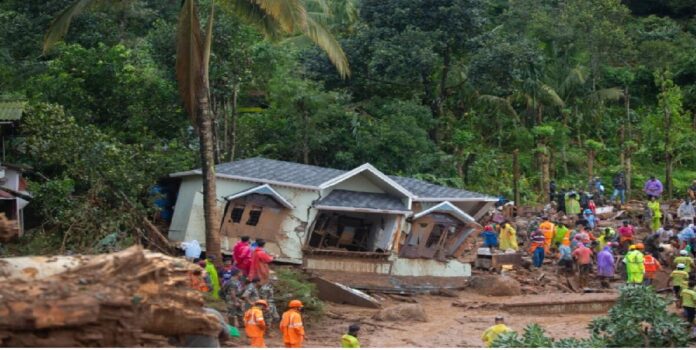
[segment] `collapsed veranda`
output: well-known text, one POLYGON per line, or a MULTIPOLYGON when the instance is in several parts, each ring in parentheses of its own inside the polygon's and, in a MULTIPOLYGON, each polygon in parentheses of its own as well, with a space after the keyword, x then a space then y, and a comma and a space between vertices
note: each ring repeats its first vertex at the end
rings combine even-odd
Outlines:
MULTIPOLYGON (((228 252, 241 235, 265 239, 267 250, 279 256, 278 261, 301 264, 310 269, 361 272, 406 276, 470 276, 470 265, 457 260, 463 252, 466 238, 482 229, 476 221, 491 209, 498 198, 465 190, 435 185, 421 180, 384 174, 369 163, 348 171, 262 158, 250 158, 217 165, 217 204, 222 215, 221 238, 223 251, 228 252)), ((198 240, 204 247, 205 237, 201 171, 200 169, 170 174, 180 182, 168 239, 174 241, 198 240)))

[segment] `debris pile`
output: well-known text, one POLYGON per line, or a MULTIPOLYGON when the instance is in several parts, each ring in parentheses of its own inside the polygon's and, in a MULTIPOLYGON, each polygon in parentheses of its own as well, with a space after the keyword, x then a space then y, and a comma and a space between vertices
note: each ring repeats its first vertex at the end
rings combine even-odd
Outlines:
POLYGON ((112 254, 78 257, 56 257, 52 263, 41 257, 37 265, 19 270, 9 268, 12 259, 0 259, 0 284, 4 285, 0 290, 0 346, 7 347, 152 347, 173 346, 170 340, 186 334, 215 335, 219 333, 221 325, 214 317, 200 311, 204 304, 204 296, 188 287, 189 272, 197 267, 183 260, 145 251, 137 245, 128 249, 112 254), (55 269, 57 273, 36 279, 37 271, 55 269), (56 266, 64 260, 79 260, 73 264, 64 264, 62 269, 56 266))
POLYGON ((0 213, 0 242, 6 242, 10 241, 14 237, 19 235, 19 226, 17 221, 13 220, 9 220, 4 213, 0 213))

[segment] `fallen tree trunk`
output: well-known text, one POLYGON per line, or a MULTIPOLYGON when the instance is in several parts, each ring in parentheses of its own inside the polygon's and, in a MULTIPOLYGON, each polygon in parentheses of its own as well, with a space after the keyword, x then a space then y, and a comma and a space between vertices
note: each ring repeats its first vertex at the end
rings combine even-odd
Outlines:
MULTIPOLYGON (((10 259, 0 259, 0 322, 0 347, 147 347, 170 346, 169 338, 187 334, 217 335, 222 327, 216 318, 201 311, 204 304, 203 295, 189 288, 189 272, 198 267, 183 260, 142 250, 138 245, 113 254, 79 257, 59 257, 52 263, 43 258, 36 258, 36 266, 28 266, 18 271, 7 270, 13 266, 10 259), (44 268, 54 270, 52 274, 35 280, 25 274, 37 275, 34 271, 44 268), (64 268, 46 265, 75 259, 79 262, 63 264, 64 268)), ((32 259, 22 258, 25 265, 32 259)))

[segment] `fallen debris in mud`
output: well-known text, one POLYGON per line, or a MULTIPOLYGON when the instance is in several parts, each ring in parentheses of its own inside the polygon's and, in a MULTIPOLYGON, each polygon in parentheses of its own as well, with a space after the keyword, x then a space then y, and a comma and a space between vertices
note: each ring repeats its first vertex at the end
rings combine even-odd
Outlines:
POLYGON ((491 275, 483 275, 479 276, 475 276, 470 279, 469 286, 471 289, 482 295, 497 296, 510 296, 521 295, 522 291, 520 283, 515 279, 509 276, 491 275))
POLYGON ((380 321, 408 321, 427 322, 428 320, 425 310, 420 304, 398 304, 381 310, 373 316, 373 319, 380 321))
POLYGON ((359 290, 351 288, 340 283, 330 281, 326 279, 316 276, 314 276, 309 280, 317 286, 319 297, 323 300, 371 308, 380 308, 380 304, 379 301, 359 290))
POLYGON ((9 220, 4 213, 0 213, 0 242, 8 242, 13 238, 19 235, 19 225, 17 221, 13 220, 9 220))
MULTIPOLYGON (((203 295, 188 287, 189 273, 195 266, 183 260, 145 251, 135 246, 113 254, 79 257, 77 266, 58 271, 54 274, 33 280, 19 279, 6 272, 9 277, 0 278, 3 287, 0 291, 0 346, 11 347, 154 347, 172 346, 167 337, 176 337, 188 334, 215 335, 220 332, 221 325, 216 318, 200 311, 204 304, 203 295)), ((35 269, 43 269, 40 264, 35 269)))

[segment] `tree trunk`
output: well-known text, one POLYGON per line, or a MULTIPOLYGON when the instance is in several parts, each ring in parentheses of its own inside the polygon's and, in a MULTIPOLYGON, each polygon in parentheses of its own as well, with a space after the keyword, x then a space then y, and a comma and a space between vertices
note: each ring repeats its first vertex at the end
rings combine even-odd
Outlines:
MULTIPOLYGON (((568 142, 562 142, 560 148, 561 146, 561 155, 563 166, 563 177, 567 177, 569 172, 568 167, 567 151, 566 149, 567 145, 565 144, 568 142)), ((568 114, 567 112, 563 112, 563 123, 564 129, 568 129, 568 114)))
POLYGON ((549 198, 549 182, 550 178, 549 171, 549 158, 546 150, 541 151, 546 148, 540 143, 537 147, 541 150, 538 152, 539 161, 541 169, 541 176, 540 183, 541 191, 540 191, 543 196, 543 200, 549 198))
POLYGON ((665 107, 664 112, 664 140, 665 172, 665 191, 667 195, 667 199, 672 199, 672 151, 670 133, 671 135, 671 114, 669 109, 665 107))
POLYGON ((620 125, 620 150, 621 148, 620 157, 620 165, 622 169, 625 169, 625 159, 626 155, 625 144, 625 132, 624 125, 620 125))
POLYGON ((515 205, 517 206, 521 205, 520 199, 520 195, 519 182, 520 178, 519 155, 519 150, 515 149, 513 152, 513 193, 515 205))
POLYGON ((595 156, 595 151, 591 149, 588 152, 588 178, 591 183, 594 174, 593 172, 595 156))
MULTIPOLYGON (((626 199, 629 200, 631 195, 631 176, 632 168, 631 160, 632 150, 625 150, 624 146, 624 157, 626 177, 626 199)), ((624 91, 625 104, 626 118, 625 124, 627 137, 630 141, 632 138, 631 126, 630 109, 630 98, 628 86, 626 84, 624 91)), ((626 143, 623 139, 624 134, 622 132, 622 144, 626 143)))
POLYGON ((303 111, 303 142, 302 147, 303 159, 303 163, 305 164, 309 164, 309 151, 310 153, 309 146, 309 118, 308 113, 307 111, 303 111))
POLYGON ((626 199, 629 200, 631 195, 631 186, 632 180, 631 182, 632 171, 631 156, 631 152, 627 152, 626 155, 625 161, 626 181, 626 199))
POLYGON ((233 85, 232 106, 230 126, 230 133, 228 137, 230 145, 229 152, 229 160, 234 161, 236 155, 237 137, 237 130, 238 108, 238 102, 239 84, 235 83, 233 85))
POLYGON ((221 246, 219 231, 220 220, 217 206, 216 181, 214 155, 213 122, 208 99, 208 92, 201 94, 199 101, 198 121, 200 148, 201 165, 203 178, 203 204, 205 228, 206 248, 206 256, 214 256, 216 262, 220 262, 221 246))

